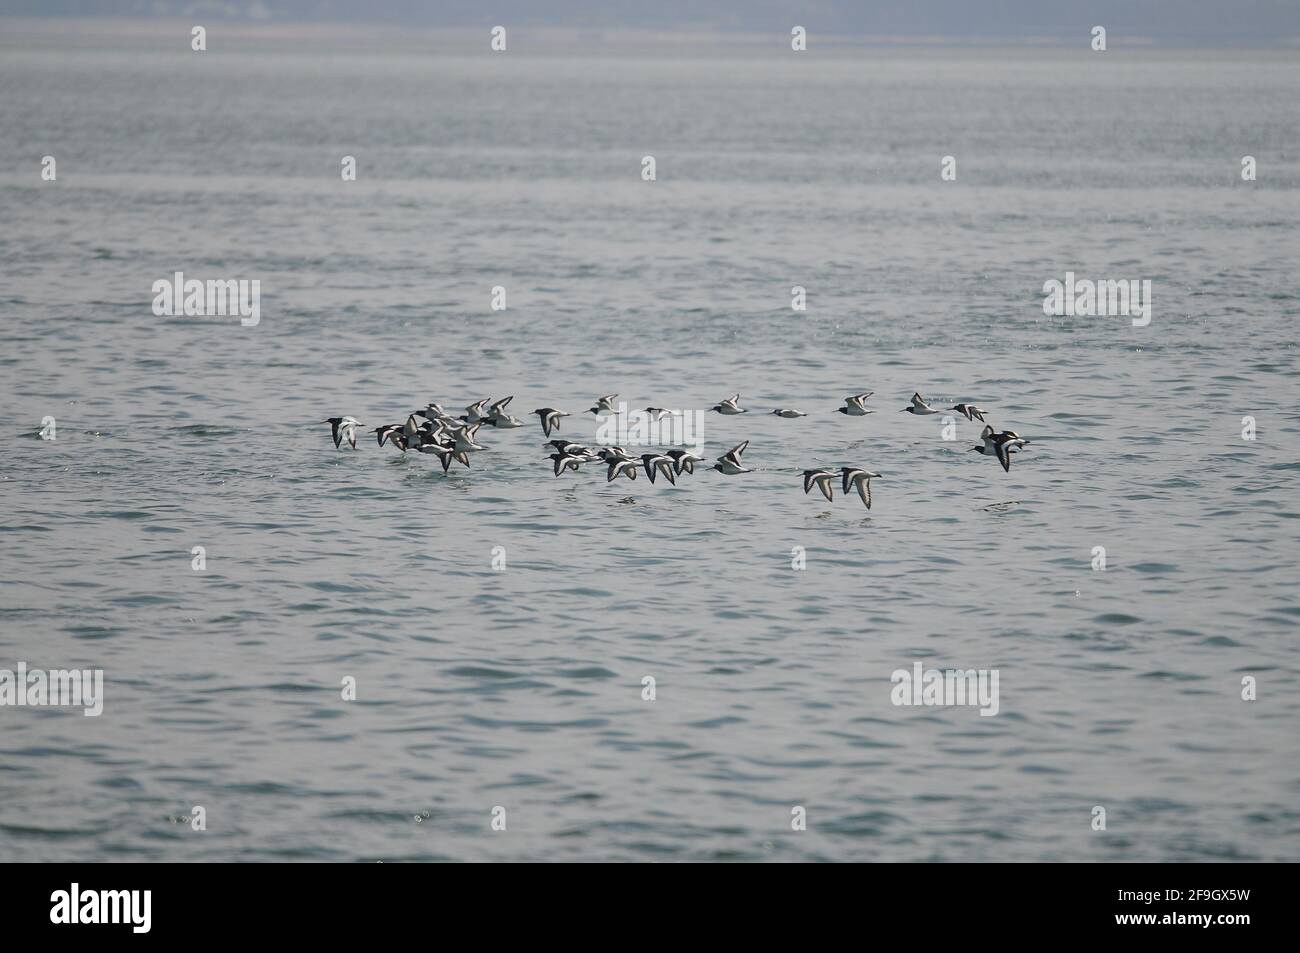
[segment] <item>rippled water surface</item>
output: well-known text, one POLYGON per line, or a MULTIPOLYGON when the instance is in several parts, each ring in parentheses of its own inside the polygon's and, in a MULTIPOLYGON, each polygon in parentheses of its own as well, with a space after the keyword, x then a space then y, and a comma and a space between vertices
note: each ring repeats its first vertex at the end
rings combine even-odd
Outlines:
POLYGON ((0 34, 0 391, 10 436, 0 471, 0 668, 102 667, 105 713, 0 708, 0 857, 11 860, 1300 860, 1297 662, 1300 429, 1296 356, 1300 77, 1294 54, 841 50, 634 48, 375 50, 341 41, 242 43, 211 36, 204 56, 159 36, 100 37, 0 34), (519 416, 546 404, 573 411, 560 435, 594 440, 593 397, 616 391, 633 407, 705 408, 739 390, 750 415, 704 420, 711 457, 747 438, 750 474, 608 484, 596 467, 553 479, 538 427, 487 433, 469 471, 373 445, 335 451, 320 418, 349 413, 376 427, 434 399, 453 407, 512 393, 519 416), (153 316, 151 285, 173 273, 261 280, 262 323, 153 316), (1043 315, 1042 284, 1065 273, 1153 281, 1152 323, 1043 315), (890 674, 914 663, 1000 671, 1000 712, 893 706, 890 674), (973 453, 978 423, 944 441, 940 421, 896 413, 916 388, 944 406, 971 399, 1033 442, 1009 472, 973 453), (803 494, 799 470, 848 463, 877 469, 873 505, 803 494), (872 389, 867 419, 831 413, 845 395, 872 389), (340 156, 357 157, 359 181, 340 181, 340 156), (488 310, 493 285, 508 288, 508 311, 488 310), (174 820, 203 805, 207 832, 174 820), (957 182, 939 180, 941 156, 957 157, 957 182), (808 312, 790 310, 793 284, 808 288, 808 312), (57 157, 57 182, 39 180, 44 154, 57 157), (57 418, 57 440, 34 437, 44 416, 57 418), (656 156, 658 180, 640 180, 641 156, 656 156), (1257 678, 1259 701, 1241 701, 1242 676, 1257 678), (790 831, 793 806, 807 808, 808 831, 790 831), (1238 175, 1245 154, 1258 159, 1258 182, 1238 175), (764 414, 782 405, 809 412, 796 421, 764 414), (1090 830, 1093 806, 1107 808, 1107 831, 1090 830), (489 830, 493 807, 507 809, 507 831, 489 830))

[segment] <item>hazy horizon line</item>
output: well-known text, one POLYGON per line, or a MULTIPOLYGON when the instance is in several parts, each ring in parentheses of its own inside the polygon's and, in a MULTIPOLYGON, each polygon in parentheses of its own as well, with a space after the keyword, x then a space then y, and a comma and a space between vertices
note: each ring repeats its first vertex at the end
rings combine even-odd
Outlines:
MULTIPOLYGON (((196 16, 65 15, 0 15, 7 29, 0 37, 0 47, 31 38, 116 39, 148 38, 168 35, 184 25, 186 46, 191 25, 199 23, 243 40, 270 41, 287 39, 326 41, 344 39, 389 43, 390 47, 464 48, 467 40, 480 39, 486 51, 491 23, 478 27, 461 24, 405 26, 383 21, 261 19, 196 16)), ((528 40, 540 41, 531 50, 545 52, 596 45, 615 47, 696 47, 719 44, 735 50, 787 47, 789 34, 731 29, 717 25, 680 25, 674 28, 634 26, 604 27, 578 26, 544 26, 522 23, 509 27, 514 52, 529 53, 528 40)), ((867 48, 1011 48, 1090 52, 1088 32, 1077 35, 1049 34, 821 33, 809 25, 808 51, 867 48)), ((1261 37, 1244 36, 1218 37, 1218 43, 1201 36, 1127 34, 1109 32, 1107 52, 1214 49, 1292 50, 1300 47, 1300 35, 1261 37)))

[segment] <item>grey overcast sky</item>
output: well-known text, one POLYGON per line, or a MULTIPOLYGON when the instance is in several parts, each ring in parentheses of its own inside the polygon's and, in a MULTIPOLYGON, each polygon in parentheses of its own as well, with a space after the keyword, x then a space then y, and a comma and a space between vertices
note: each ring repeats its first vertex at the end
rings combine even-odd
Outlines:
POLYGON ((785 32, 795 23, 826 35, 861 36, 936 36, 957 39, 1047 37, 1072 38, 1100 23, 1112 37, 1135 36, 1173 45, 1285 44, 1300 47, 1300 0, 805 0, 469 0, 196 0, 0 0, 0 14, 31 17, 88 16, 172 17, 249 20, 362 22, 416 27, 506 25, 538 27, 607 28, 744 32, 785 32))

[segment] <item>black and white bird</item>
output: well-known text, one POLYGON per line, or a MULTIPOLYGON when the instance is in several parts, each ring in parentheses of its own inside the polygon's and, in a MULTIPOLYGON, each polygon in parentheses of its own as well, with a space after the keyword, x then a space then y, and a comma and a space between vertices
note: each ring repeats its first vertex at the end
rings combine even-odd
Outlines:
POLYGON ((636 458, 629 454, 625 449, 620 446, 613 445, 597 451, 596 456, 608 464, 615 462, 635 462, 636 458))
POLYGON ((455 460, 467 468, 471 467, 467 453, 456 450, 453 444, 444 444, 433 441, 426 441, 415 447, 419 452, 436 455, 441 463, 444 473, 448 472, 451 462, 455 460))
POLYGON ((429 441, 440 442, 447 432, 451 418, 429 418, 422 421, 417 419, 418 411, 408 416, 403 426, 403 433, 406 438, 408 445, 416 446, 420 443, 429 441))
POLYGON ((468 423, 473 424, 482 422, 486 420, 488 415, 485 411, 485 407, 492 398, 485 398, 472 404, 467 407, 465 416, 468 423))
POLYGON ((414 415, 420 416, 432 420, 447 418, 449 416, 441 404, 434 402, 429 402, 424 409, 415 411, 414 415))
POLYGON ((807 414, 795 409, 781 408, 772 411, 772 414, 787 419, 791 419, 808 416, 807 414))
POLYGON ((474 442, 474 436, 482 424, 467 425, 452 429, 451 434, 454 444, 454 449, 458 452, 465 452, 483 450, 484 447, 474 442))
POLYGON ((655 482, 657 473, 663 474, 671 484, 675 486, 674 463, 672 457, 661 453, 645 453, 640 457, 647 476, 651 483, 655 482))
MULTIPOLYGON (((378 446, 382 447, 387 439, 389 439, 393 434, 403 435, 403 424, 393 424, 375 428, 370 432, 376 434, 378 446)), ((395 441, 393 445, 397 445, 395 441)))
POLYGON ((635 459, 620 460, 611 458, 608 462, 607 482, 611 482, 619 476, 622 475, 631 480, 635 480, 637 473, 638 465, 635 459))
POLYGON ((564 470, 572 470, 576 472, 582 463, 587 461, 588 457, 571 455, 561 451, 559 451, 549 456, 551 460, 554 461, 554 476, 559 477, 564 470))
POLYGON ((597 398, 595 406, 589 408, 588 412, 599 415, 616 412, 613 402, 618 396, 618 394, 608 394, 597 398))
POLYGON ((401 424, 393 424, 374 429, 369 432, 376 435, 378 445, 382 447, 386 441, 405 453, 409 445, 409 441, 401 424))
POLYGON ((809 493, 814 485, 819 489, 828 501, 833 501, 832 482, 835 476, 834 472, 824 469, 813 469, 803 471, 803 482, 805 494, 809 493))
POLYGON ((549 437, 552 430, 560 430, 560 418, 571 415, 558 409, 546 407, 547 408, 536 409, 533 413, 539 417, 543 431, 545 436, 549 437))
POLYGON ((356 428, 364 424, 350 416, 328 418, 320 423, 331 423, 333 441, 336 449, 340 447, 342 440, 346 439, 354 450, 356 449, 356 428))
POLYGON ((842 467, 842 490, 846 496, 851 488, 856 489, 865 506, 870 510, 872 503, 870 483, 871 478, 880 478, 881 474, 855 467, 842 467))
POLYGON ((880 478, 881 474, 856 467, 841 467, 842 480, 841 482, 843 494, 847 495, 851 488, 856 489, 865 506, 870 510, 872 503, 870 483, 871 478, 880 478))
POLYGON ((419 423, 415 423, 415 417, 411 416, 404 428, 404 433, 410 443, 414 445, 419 437, 440 441, 445 437, 450 429, 462 425, 464 421, 442 418, 425 420, 419 423))
POLYGON ((408 437, 409 435, 409 425, 413 422, 415 417, 424 417, 426 422, 422 426, 426 432, 443 433, 450 429, 467 423, 467 416, 458 417, 444 413, 438 413, 427 409, 423 411, 415 411, 408 420, 408 437))
POLYGON ((481 415, 482 422, 498 427, 506 428, 519 426, 523 423, 506 412, 506 408, 513 399, 513 395, 505 398, 492 402, 481 415))
POLYGON ((693 474, 696 463, 704 462, 704 458, 684 450, 673 449, 666 451, 667 455, 672 458, 677 475, 684 473, 693 474))
POLYGON ((865 392, 844 398, 844 406, 836 409, 836 412, 844 414, 848 416, 865 416, 874 412, 865 407, 865 401, 871 396, 873 392, 865 392))
POLYGON ((752 470, 744 468, 740 458, 750 443, 746 440, 718 458, 712 468, 726 475, 734 475, 752 472, 752 470))
POLYGON ((1023 438, 1017 433, 1013 431, 995 432, 993 426, 986 426, 981 434, 982 444, 971 448, 969 452, 977 452, 983 455, 992 455, 996 457, 1003 467, 1005 472, 1009 472, 1011 465, 1011 454, 1019 451, 1029 444, 1029 440, 1023 438))
POLYGON ((985 422, 984 413, 983 409, 973 404, 959 403, 949 409, 962 414, 969 421, 979 420, 981 422, 985 422))
POLYGON ((676 412, 668 409, 653 407, 647 407, 642 411, 649 416, 651 421, 657 423, 665 417, 674 416, 676 412))
POLYGON ((941 413, 941 410, 931 407, 919 392, 915 392, 912 397, 909 406, 904 408, 899 412, 907 412, 914 415, 931 415, 941 413))
POLYGON ((736 415, 747 413, 746 409, 739 407, 740 394, 738 393, 721 401, 710 410, 725 415, 736 415))

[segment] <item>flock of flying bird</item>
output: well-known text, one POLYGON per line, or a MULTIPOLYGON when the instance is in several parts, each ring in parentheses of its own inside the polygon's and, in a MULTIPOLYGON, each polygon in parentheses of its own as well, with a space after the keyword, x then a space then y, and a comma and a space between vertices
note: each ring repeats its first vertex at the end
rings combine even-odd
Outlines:
MULTIPOLYGON (((405 422, 371 429, 380 447, 387 441, 404 453, 410 450, 437 455, 445 474, 453 461, 469 468, 469 454, 486 448, 474 441, 477 433, 484 425, 507 430, 524 426, 526 422, 506 412, 513 396, 494 401, 486 399, 475 402, 461 415, 452 415, 436 402, 410 414, 405 422)), ((640 468, 652 483, 661 475, 675 486, 677 476, 695 473, 695 465, 706 459, 680 448, 634 456, 618 445, 594 449, 561 438, 547 442, 555 476, 599 461, 607 467, 607 483, 622 476, 635 481, 640 468)), ((833 500, 832 482, 838 477, 843 495, 855 490, 869 510, 872 502, 870 480, 882 475, 863 468, 845 466, 836 471, 821 468, 802 471, 805 494, 816 487, 829 501, 833 500)), ((969 451, 996 457, 1007 473, 1011 468, 1011 455, 1031 443, 1012 430, 998 432, 986 424, 981 434, 981 443, 969 451)), ((899 411, 921 416, 957 412, 970 421, 986 423, 983 408, 962 402, 946 409, 932 407, 920 393, 914 393, 908 406, 899 411)), ((743 466, 741 457, 750 443, 747 439, 719 457, 710 468, 729 476, 752 472, 743 466)), ((345 439, 356 450, 356 429, 365 425, 349 415, 321 421, 330 424, 336 450, 345 439)), ((561 419, 572 415, 550 406, 534 410, 546 438, 560 429, 561 419)), ((872 391, 849 396, 835 412, 860 418, 874 412, 865 405, 872 391)), ((737 393, 713 406, 710 410, 730 417, 747 413, 737 393)), ((618 394, 602 395, 587 412, 602 416, 618 412, 613 403, 618 394)), ((794 408, 777 408, 770 414, 787 419, 809 416, 794 408)), ((677 412, 648 406, 644 412, 656 422, 677 412)))

